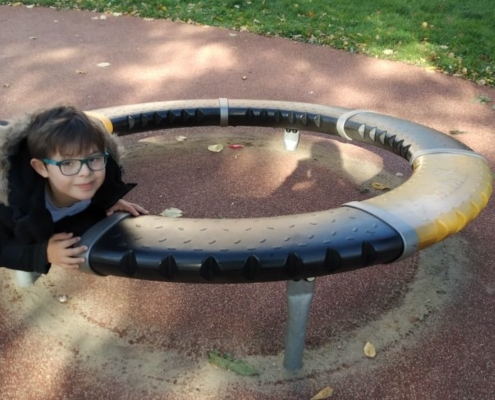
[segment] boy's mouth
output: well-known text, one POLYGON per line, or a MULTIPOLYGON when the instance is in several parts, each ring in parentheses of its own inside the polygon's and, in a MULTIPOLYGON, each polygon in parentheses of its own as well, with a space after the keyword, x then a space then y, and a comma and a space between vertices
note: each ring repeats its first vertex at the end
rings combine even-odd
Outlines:
POLYGON ((84 190, 91 189, 93 185, 93 182, 87 182, 89 183, 78 184, 74 185, 77 187, 84 190))

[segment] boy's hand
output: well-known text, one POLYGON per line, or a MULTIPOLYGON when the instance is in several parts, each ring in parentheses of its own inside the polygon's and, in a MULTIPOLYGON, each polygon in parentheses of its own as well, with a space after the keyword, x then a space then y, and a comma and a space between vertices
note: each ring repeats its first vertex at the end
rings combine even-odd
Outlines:
POLYGON ((48 244, 47 253, 48 262, 61 267, 69 269, 75 269, 79 268, 79 264, 84 262, 86 260, 78 255, 87 250, 87 246, 72 247, 81 239, 78 237, 73 237, 73 233, 57 233, 50 237, 48 244))
POLYGON ((128 202, 122 199, 121 199, 114 204, 111 208, 106 211, 107 216, 111 216, 114 212, 121 211, 128 212, 134 216, 138 216, 141 214, 149 214, 149 211, 145 210, 144 208, 137 204, 128 202))

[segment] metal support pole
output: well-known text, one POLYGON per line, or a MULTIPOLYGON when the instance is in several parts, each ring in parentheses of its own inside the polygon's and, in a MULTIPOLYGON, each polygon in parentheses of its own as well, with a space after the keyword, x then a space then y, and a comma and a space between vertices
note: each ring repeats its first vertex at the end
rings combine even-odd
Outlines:
POLYGON ((293 371, 302 368, 302 361, 305 344, 305 338, 307 322, 311 303, 315 289, 315 278, 308 278, 304 280, 294 281, 287 281, 287 288, 288 318, 287 322, 284 361, 284 367, 289 370, 293 371))
POLYGON ((41 274, 34 272, 29 272, 16 270, 15 272, 14 270, 16 282, 18 287, 25 288, 26 288, 34 284, 34 283, 41 275, 41 274))
POLYGON ((286 150, 290 151, 294 151, 297 149, 300 137, 300 135, 299 130, 295 129, 290 129, 288 128, 284 130, 284 146, 286 150))

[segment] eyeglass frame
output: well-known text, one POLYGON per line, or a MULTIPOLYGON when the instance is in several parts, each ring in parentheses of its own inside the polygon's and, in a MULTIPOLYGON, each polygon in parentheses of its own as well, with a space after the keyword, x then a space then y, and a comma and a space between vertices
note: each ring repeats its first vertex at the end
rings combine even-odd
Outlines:
POLYGON ((60 161, 52 160, 54 159, 43 158, 42 161, 46 164, 54 165, 58 167, 63 176, 73 176, 78 174, 81 170, 84 164, 86 165, 90 171, 101 171, 105 169, 110 154, 106 150, 102 154, 104 158, 104 163, 103 168, 94 170, 89 164, 89 160, 96 157, 95 155, 82 159, 65 159, 60 161), (62 164, 68 161, 79 161, 80 165, 79 169, 74 173, 69 175, 62 173, 62 164))

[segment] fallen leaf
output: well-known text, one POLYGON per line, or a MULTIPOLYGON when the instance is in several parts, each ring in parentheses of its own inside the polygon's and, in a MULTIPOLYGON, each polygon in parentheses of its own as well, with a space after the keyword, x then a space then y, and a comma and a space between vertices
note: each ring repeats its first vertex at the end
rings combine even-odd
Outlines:
POLYGON ((234 33, 229 33, 229 36, 234 37, 238 35, 234 33))
POLYGON ((107 62, 100 62, 102 63, 98 63, 97 66, 101 68, 108 68, 111 64, 107 62))
POLYGON ((68 296, 66 295, 58 295, 57 298, 60 303, 66 303, 68 300, 68 296))
POLYGON ((452 135, 465 134, 469 132, 458 130, 451 130, 449 133, 452 135))
POLYGON ((212 145, 208 146, 208 150, 212 152, 221 152, 223 149, 223 145, 221 144, 214 144, 216 145, 212 145))
POLYGON ((473 103, 482 104, 486 104, 490 102, 491 102, 492 99, 490 97, 480 94, 475 97, 476 98, 471 99, 472 104, 473 103))
POLYGON ((376 355, 376 350, 374 346, 369 342, 367 342, 364 347, 364 353, 367 357, 372 358, 374 358, 376 355))
POLYGON ((377 182, 373 182, 372 185, 373 188, 377 190, 390 190, 390 187, 387 186, 381 183, 377 182))
POLYGON ((222 355, 217 351, 209 351, 208 354, 208 360, 211 364, 215 365, 220 368, 231 371, 237 374, 245 376, 250 376, 259 375, 259 372, 256 368, 242 360, 237 360, 233 358, 231 354, 226 353, 222 355))
POLYGON ((33 4, 31 5, 26 5, 26 8, 31 9, 35 7, 35 5, 33 4))
POLYGON ((154 18, 143 18, 143 20, 149 22, 154 21, 154 18))
POLYGON ((334 393, 334 389, 328 386, 323 389, 310 399, 311 400, 322 400, 330 398, 333 394, 334 393))
POLYGON ((122 13, 121 12, 115 12, 112 14, 114 17, 118 17, 122 16, 122 13))
POLYGON ((171 218, 177 218, 182 217, 182 210, 175 208, 171 207, 173 208, 168 208, 161 212, 160 215, 171 218))
POLYGON ((83 70, 76 69, 76 74, 86 74, 87 72, 83 70))
POLYGON ((239 144, 230 144, 228 147, 232 149, 240 149, 244 147, 243 145, 239 144))
POLYGON ((176 140, 180 142, 187 140, 187 137, 185 136, 180 135, 182 136, 178 136, 177 135, 176 140))
POLYGON ((104 15, 102 15, 98 18, 101 20, 105 20, 108 18, 104 15))

